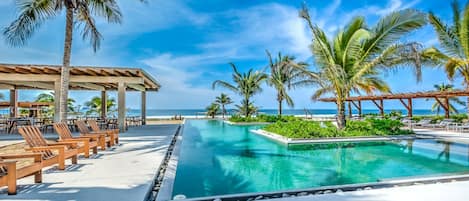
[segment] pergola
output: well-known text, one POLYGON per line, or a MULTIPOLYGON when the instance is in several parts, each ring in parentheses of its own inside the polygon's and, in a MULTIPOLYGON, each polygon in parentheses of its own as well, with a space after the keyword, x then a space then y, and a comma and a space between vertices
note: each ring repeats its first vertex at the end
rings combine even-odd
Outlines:
MULTIPOLYGON (((106 102, 106 91, 118 91, 118 118, 119 128, 125 130, 125 118, 126 114, 125 99, 125 91, 141 91, 141 114, 144 125, 146 122, 146 91, 158 91, 161 85, 151 76, 141 69, 137 68, 96 67, 84 66, 74 66, 70 68, 70 90, 86 90, 101 91, 102 102, 106 102)), ((0 64, 0 89, 6 89, 10 90, 10 98, 11 116, 15 117, 18 116, 17 110, 18 106, 18 90, 28 89, 49 90, 53 90, 56 97, 60 94, 60 82, 61 66, 57 65, 32 65, 10 64, 0 64)), ((58 121, 59 105, 58 101, 54 101, 55 109, 54 121, 58 121)), ((106 107, 102 107, 102 117, 106 117, 106 107)))
MULTIPOLYGON (((364 96, 350 97, 346 99, 348 106, 349 116, 352 116, 352 104, 358 111, 358 115, 362 117, 362 112, 361 101, 372 101, 376 105, 379 110, 381 115, 384 116, 384 100, 399 100, 404 106, 408 112, 408 116, 412 117, 412 113, 413 109, 412 100, 420 98, 434 98, 441 106, 445 112, 445 116, 448 118, 450 114, 449 102, 449 98, 454 97, 469 96, 469 91, 448 91, 444 92, 434 91, 427 92, 404 93, 364 96)), ((336 98, 322 98, 318 101, 329 102, 336 102, 336 98)))

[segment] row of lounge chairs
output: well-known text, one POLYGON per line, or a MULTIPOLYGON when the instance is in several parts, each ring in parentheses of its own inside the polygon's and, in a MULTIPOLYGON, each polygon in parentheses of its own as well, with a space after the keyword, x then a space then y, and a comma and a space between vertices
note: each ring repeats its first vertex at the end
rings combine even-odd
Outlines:
POLYGON ((9 155, 0 154, 0 187, 7 186, 9 195, 13 195, 17 193, 16 186, 16 180, 25 177, 34 175, 34 180, 37 184, 42 182, 42 168, 50 166, 57 165, 59 170, 65 170, 65 160, 71 159, 72 164, 77 164, 79 154, 83 154, 85 158, 90 158, 90 149, 93 154, 97 154, 99 148, 103 150, 114 145, 119 143, 119 129, 101 130, 96 121, 89 121, 87 126, 86 121, 77 121, 76 124, 81 136, 74 137, 66 123, 55 123, 53 126, 56 132, 59 136, 59 141, 52 143, 48 142, 43 136, 39 128, 35 126, 27 126, 19 127, 18 130, 28 145, 27 151, 31 151, 32 153, 9 155), (17 161, 11 161, 26 158, 32 158, 34 163, 21 167, 17 167, 17 161), (88 124, 92 128, 89 131, 88 124))
POLYGON ((440 121, 432 123, 432 119, 423 119, 417 122, 412 121, 411 119, 405 118, 400 121, 406 125, 407 125, 411 126, 415 128, 419 128, 440 129, 444 129, 449 130, 462 131, 469 130, 469 122, 462 123, 458 123, 453 119, 444 119, 440 121))

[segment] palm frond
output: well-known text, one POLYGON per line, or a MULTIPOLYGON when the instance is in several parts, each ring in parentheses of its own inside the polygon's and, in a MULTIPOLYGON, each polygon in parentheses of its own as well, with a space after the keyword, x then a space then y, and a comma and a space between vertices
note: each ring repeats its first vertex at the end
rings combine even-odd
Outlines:
POLYGON ((19 11, 19 15, 17 19, 11 23, 8 27, 3 30, 6 42, 10 45, 15 46, 20 46, 25 44, 27 40, 31 37, 36 29, 46 20, 57 15, 59 11, 55 10, 57 0, 29 0, 27 1, 17 1, 19 11))

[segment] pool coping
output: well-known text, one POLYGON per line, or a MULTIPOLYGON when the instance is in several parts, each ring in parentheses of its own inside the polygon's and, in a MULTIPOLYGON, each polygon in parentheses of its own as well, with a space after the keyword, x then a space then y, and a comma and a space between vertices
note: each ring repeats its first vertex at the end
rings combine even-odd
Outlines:
POLYGON ((330 138, 307 139, 300 139, 288 138, 275 133, 269 132, 262 129, 255 130, 250 130, 250 132, 270 139, 287 145, 294 144, 298 144, 321 143, 344 142, 357 142, 380 141, 403 140, 413 139, 418 138, 416 134, 406 135, 385 136, 367 137, 362 137, 330 138))
POLYGON ((181 144, 183 140, 184 128, 186 121, 186 119, 184 119, 180 129, 179 132, 180 132, 176 139, 176 142, 165 170, 162 182, 159 190, 157 195, 156 196, 155 201, 168 201, 173 199, 172 195, 174 184, 177 169, 181 148, 181 144))

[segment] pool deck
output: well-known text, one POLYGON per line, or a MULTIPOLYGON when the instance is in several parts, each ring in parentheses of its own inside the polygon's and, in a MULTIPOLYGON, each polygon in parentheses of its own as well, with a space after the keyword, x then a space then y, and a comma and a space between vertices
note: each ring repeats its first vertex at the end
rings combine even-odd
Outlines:
POLYGON ((445 183, 435 184, 417 185, 402 187, 385 188, 383 189, 367 190, 329 194, 305 196, 271 199, 277 201, 402 201, 406 200, 419 201, 439 201, 443 200, 454 201, 467 201, 467 190, 469 186, 469 181, 461 181, 459 182, 445 183))
MULTIPOLYGON (((146 194, 151 186, 156 172, 164 157, 166 151, 171 140, 177 129, 178 125, 151 125, 131 128, 125 133, 120 133, 120 144, 114 148, 103 151, 99 151, 99 154, 89 159, 80 158, 77 165, 70 165, 69 159, 67 162, 67 170, 63 171, 59 171, 55 167, 49 168, 43 170, 43 184, 34 184, 33 177, 29 177, 19 180, 18 194, 13 196, 6 195, 6 189, 1 187, 0 194, 0 200, 56 201, 71 200, 87 200, 112 201, 116 200, 129 201, 139 201, 144 200, 146 194)), ((5 136, 4 139, 0 139, 3 144, 16 142, 15 136, 5 136)))

